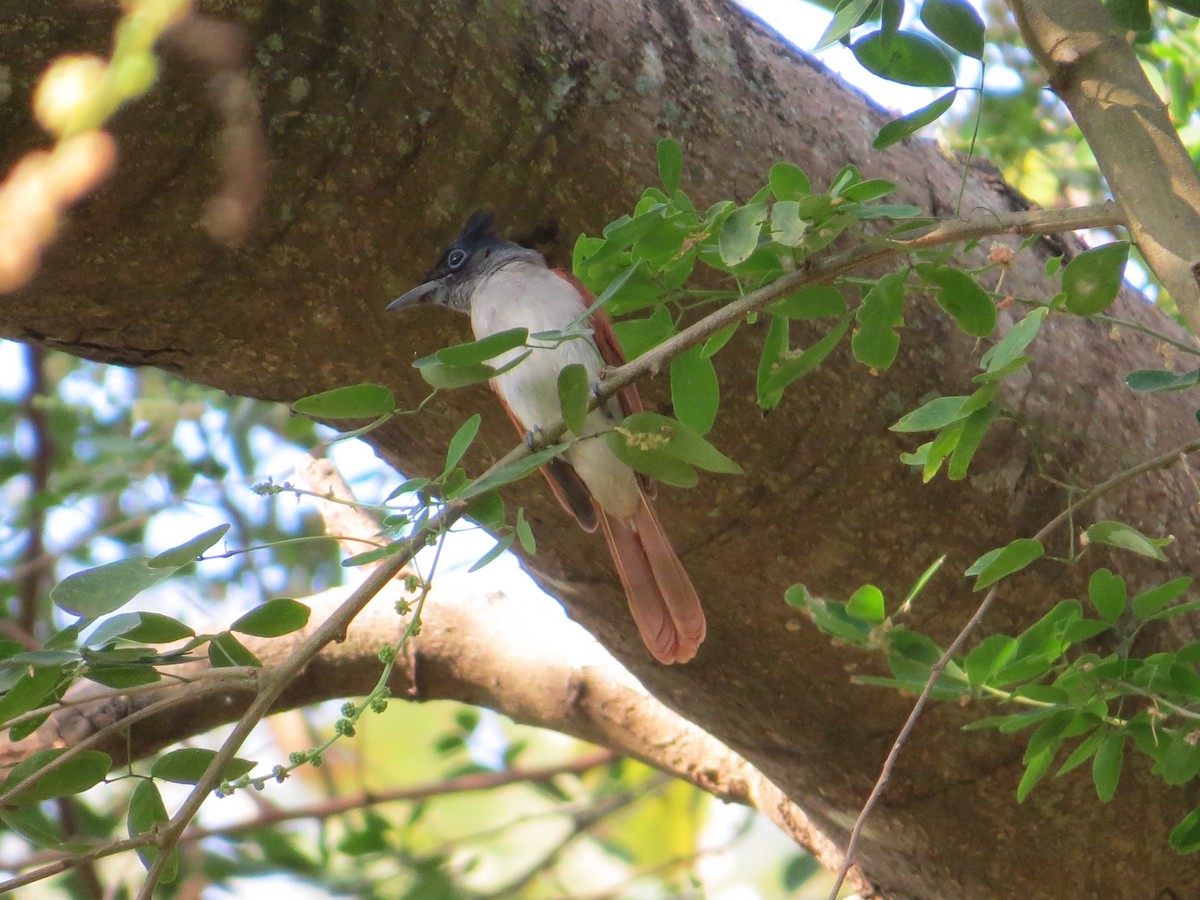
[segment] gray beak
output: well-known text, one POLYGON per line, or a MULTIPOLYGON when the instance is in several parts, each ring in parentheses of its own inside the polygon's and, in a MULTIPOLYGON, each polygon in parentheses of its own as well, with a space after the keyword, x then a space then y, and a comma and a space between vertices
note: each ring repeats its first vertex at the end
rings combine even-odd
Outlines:
POLYGON ((386 307, 386 311, 395 311, 405 309, 417 305, 432 302, 437 302, 437 294, 443 287, 441 280, 432 280, 419 285, 392 302, 386 307))

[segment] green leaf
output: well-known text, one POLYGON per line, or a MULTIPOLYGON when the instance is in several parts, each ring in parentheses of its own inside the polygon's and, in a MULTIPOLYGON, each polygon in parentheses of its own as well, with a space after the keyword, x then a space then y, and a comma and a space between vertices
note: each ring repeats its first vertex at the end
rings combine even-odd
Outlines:
POLYGON ((868 15, 877 0, 851 0, 837 9, 832 20, 813 49, 815 53, 827 48, 843 38, 868 15))
POLYGON ((1159 757, 1158 763, 1153 770, 1169 785, 1180 785, 1190 783, 1200 771, 1200 746, 1196 746, 1189 738, 1187 733, 1175 731, 1159 737, 1160 742, 1165 736, 1169 743, 1159 757))
POLYGON ((477 434, 481 423, 481 418, 480 414, 475 414, 463 423, 456 432, 449 443, 444 467, 441 477, 445 478, 462 458, 477 434))
POLYGON ((89 680, 114 689, 125 689, 141 685, 156 683, 162 679, 162 675, 156 669, 149 665, 94 665, 83 672, 84 676, 89 680))
POLYGON ((214 668, 236 666, 261 667, 261 661, 229 632, 225 631, 218 634, 210 640, 208 653, 210 662, 214 668))
POLYGON ((538 469, 548 461, 562 454, 568 445, 564 444, 556 444, 524 457, 485 475, 473 482, 457 495, 457 499, 466 500, 493 491, 498 488, 521 479, 538 469))
POLYGON ((0 699, 0 723, 4 723, 23 714, 48 704, 58 693, 61 688, 60 682, 65 678, 65 670, 61 667, 35 667, 25 673, 0 699))
POLYGON ((873 143, 873 147, 878 150, 886 149, 941 117, 953 105, 958 89, 953 89, 945 93, 929 104, 913 112, 887 122, 880 130, 873 143))
POLYGON ((740 475, 744 472, 738 464, 718 450, 701 435, 678 420, 652 413, 643 412, 626 418, 622 425, 633 432, 647 434, 653 433, 667 437, 667 448, 672 455, 685 462, 711 473, 740 475))
POLYGON ((516 536, 513 532, 505 535, 486 553, 482 556, 468 569, 468 573, 473 573, 482 569, 509 550, 516 541, 516 536))
MULTIPOLYGON (((216 755, 216 751, 199 748, 183 748, 170 751, 155 761, 151 768, 152 777, 179 784, 197 784, 201 779, 216 755)), ((222 780, 235 780, 251 772, 256 764, 252 761, 235 757, 227 763, 222 772, 222 780)))
POLYGON ((701 354, 705 357, 710 359, 723 348, 734 335, 742 323, 738 321, 720 330, 707 339, 701 349, 701 354))
POLYGON ((582 434, 587 414, 590 397, 590 387, 587 369, 583 364, 573 363, 560 370, 557 381, 557 392, 564 421, 570 431, 576 435, 582 434))
POLYGON ((700 434, 706 434, 714 424, 720 401, 720 390, 716 371, 710 359, 703 354, 701 347, 696 347, 673 360, 670 366, 670 377, 672 405, 678 419, 700 434))
MULTIPOLYGON (((36 846, 61 852, 66 849, 70 852, 76 852, 76 848, 70 846, 71 842, 66 841, 60 827, 55 823, 36 805, 4 809, 0 807, 0 821, 9 829, 36 846)), ((86 852, 86 847, 79 847, 78 852, 86 852)))
POLYGON ((741 474, 740 467, 705 440, 701 435, 677 420, 654 413, 644 412, 628 416, 618 429, 605 435, 605 440, 616 455, 637 471, 676 486, 691 487, 697 482, 692 466, 718 473, 741 474))
MULTIPOLYGON (((1115 21, 1122 30, 1137 32, 1148 32, 1152 27, 1152 20, 1150 14, 1148 0, 1105 0, 1104 5, 1115 21)), ((1187 0, 1188 3, 1196 0, 1187 0)), ((1170 5, 1170 0, 1165 1, 1170 5)))
POLYGON ((373 563, 407 549, 408 544, 405 540, 391 542, 384 546, 365 551, 342 560, 341 567, 356 567, 373 563))
POLYGON ((1017 799, 1021 803, 1046 773, 1064 739, 1063 733, 1076 714, 1070 710, 1058 710, 1043 722, 1030 738, 1023 760, 1026 768, 1017 790, 1017 799))
POLYGON ((989 374, 1007 370, 1009 366, 1021 358, 1024 351, 1037 336, 1049 312, 1048 307, 1038 307, 1029 313, 1009 330, 1003 339, 983 354, 980 364, 989 374))
POLYGON ((803 852, 794 854, 785 865, 781 875, 782 887, 785 893, 792 894, 823 870, 820 862, 812 855, 803 852))
POLYGON ((851 615, 875 625, 880 624, 885 620, 886 616, 884 595, 876 586, 867 584, 856 590, 847 601, 846 611, 851 615))
MULTIPOLYGON (((102 781, 113 766, 112 759, 107 753, 91 750, 79 753, 38 778, 31 785, 9 799, 8 804, 21 805, 82 793, 102 781)), ((0 787, 0 792, 6 792, 27 778, 45 769, 60 756, 68 751, 64 749, 37 751, 14 767, 0 787)))
POLYGON ((1131 605, 1133 614, 1139 618, 1145 619, 1153 615, 1184 593, 1193 584, 1193 578, 1184 576, 1177 578, 1143 593, 1134 598, 1131 605))
POLYGON ((498 492, 492 492, 479 496, 468 505, 466 515, 489 530, 498 528, 503 524, 505 517, 504 501, 498 492))
POLYGON ((1134 391, 1146 393, 1178 391, 1194 387, 1200 382, 1200 368, 1185 373, 1179 374, 1163 370, 1139 370, 1129 373, 1125 379, 1126 385, 1134 391))
MULTIPOLYGON (((129 801, 126 823, 130 837, 136 837, 150 832, 159 826, 166 824, 169 820, 158 786, 151 780, 141 779, 135 786, 129 801)), ((143 865, 148 869, 153 866, 161 851, 157 846, 149 845, 138 849, 138 855, 143 865)), ((170 861, 165 867, 162 879, 165 883, 170 883, 176 877, 178 868, 178 848, 172 848, 170 861)))
POLYGON ((884 179, 870 179, 854 183, 841 192, 840 196, 846 200, 864 203, 886 196, 897 190, 897 185, 884 179))
POLYGON ((425 381, 432 387, 438 390, 459 388, 486 382, 497 374, 493 367, 482 364, 472 366, 454 367, 443 365, 431 359, 421 360, 414 364, 425 381))
POLYGON ((920 20, 931 33, 962 54, 982 60, 984 45, 985 25, 978 12, 965 0, 923 0, 920 10, 920 20))
POLYGON ((759 404, 765 409, 775 408, 787 386, 813 371, 836 347, 850 326, 850 320, 846 317, 824 337, 798 355, 783 357, 773 367, 764 384, 759 404))
POLYGON ((798 247, 803 244, 811 224, 800 216, 799 203, 795 201, 777 201, 771 211, 771 237, 777 243, 787 247, 798 247))
POLYGON ((942 267, 921 272, 940 287, 937 297, 938 304, 951 315, 960 328, 969 335, 980 338, 989 337, 995 329, 997 318, 996 307, 989 295, 975 281, 972 277, 957 269, 942 267))
MULTIPOLYGON (((266 638, 276 637, 298 631, 307 625, 311 611, 307 606, 295 600, 286 598, 275 598, 260 605, 238 618, 229 626, 229 630, 249 635, 266 638)), ((255 665, 249 662, 242 665, 255 665)))
POLYGON ((1078 315, 1087 316, 1102 312, 1114 301, 1119 291, 1131 244, 1124 241, 1118 241, 1084 251, 1072 259, 1063 270, 1062 280, 1067 309, 1078 315))
POLYGON ((989 405, 972 413, 962 424, 961 434, 953 451, 947 473, 949 480, 961 480, 967 475, 970 462, 999 411, 993 406, 989 405))
POLYGON ((718 248, 721 261, 727 266, 734 266, 747 260, 758 246, 759 238, 767 214, 765 203, 752 203, 735 210, 722 227, 718 241, 718 248))
POLYGON ((495 358, 515 348, 525 346, 529 338, 529 330, 524 328, 515 328, 492 334, 479 340, 455 345, 441 349, 434 354, 437 361, 443 365, 456 368, 473 366, 495 358))
POLYGON ((515 526, 516 534, 524 551, 531 556, 536 553, 536 540, 527 520, 525 517, 523 508, 518 508, 515 526))
POLYGON ((612 324, 622 350, 628 359, 634 359, 676 334, 674 321, 666 307, 658 307, 649 317, 640 319, 623 319, 612 324))
POLYGON ((1119 781, 1124 755, 1125 735, 1121 731, 1109 728, 1093 759, 1092 775, 1097 794, 1101 801, 1107 803, 1113 798, 1119 781))
POLYGON ((1094 755, 1106 736, 1106 729, 1097 728, 1094 732, 1084 739, 1068 757, 1056 774, 1060 776, 1076 768, 1094 755))
POLYGON ((783 316, 790 319, 803 320, 844 315, 848 309, 841 291, 827 285, 812 285, 787 295, 767 307, 767 311, 774 315, 783 316))
POLYGON ((816 626, 823 632, 857 646, 864 646, 869 639, 872 629, 871 624, 865 620, 849 613, 845 604, 821 599, 814 597, 803 584, 794 584, 785 591, 784 600, 791 607, 803 611, 809 615, 816 626))
POLYGON ((974 590, 978 591, 1008 576, 1024 569, 1044 555, 1044 547, 1039 541, 1028 539, 1016 539, 1004 547, 990 551, 982 556, 965 572, 965 576, 976 576, 976 584, 974 590))
POLYGON ((116 611, 143 591, 168 579, 177 570, 173 568, 151 568, 144 556, 106 564, 74 573, 52 588, 50 596, 56 606, 72 614, 92 618, 116 611))
POLYGON ((169 568, 176 570, 194 561, 206 551, 218 542, 229 530, 230 525, 222 524, 206 531, 177 546, 148 559, 145 563, 152 568, 169 568))
POLYGON ((1089 598, 1099 614, 1109 623, 1115 623, 1125 610, 1127 602, 1127 593, 1125 581, 1105 567, 1094 571, 1089 581, 1089 598))
POLYGON ((911 433, 940 430, 953 423, 966 418, 975 412, 986 407, 996 395, 997 389, 995 385, 985 385, 969 396, 936 397, 919 408, 908 413, 889 428, 900 433, 911 433))
POLYGON ((854 42, 850 48, 862 66, 877 76, 896 83, 921 87, 953 87, 955 83, 954 65, 936 42, 918 33, 900 30, 887 41, 880 32, 874 32, 854 42))
POLYGON ((989 636, 969 653, 964 660, 964 667, 971 685, 976 688, 988 683, 994 674, 1011 659, 1018 643, 1014 638, 1005 635, 995 634, 989 636))
POLYGON ((1163 562, 1169 561, 1159 547, 1170 542, 1166 539, 1153 539, 1149 538, 1133 527, 1121 522, 1107 520, 1095 523, 1087 529, 1086 533, 1090 542, 1104 544, 1122 549, 1163 562))
POLYGON ((50 593, 51 600, 62 610, 87 618, 94 618, 114 611, 129 602, 139 593, 164 581, 214 544, 225 534, 230 526, 222 525, 207 531, 178 546, 151 558, 139 557, 122 560, 74 573, 55 586, 50 593))
POLYGON ((858 328, 853 336, 851 346, 854 357, 861 363, 877 370, 885 370, 890 367, 896 356, 899 344, 899 337, 894 329, 903 324, 904 287, 908 276, 908 270, 901 270, 882 277, 871 288, 864 297, 856 313, 858 328))
POLYGON ((811 194, 811 183, 808 177, 799 167, 787 162, 777 162, 771 167, 768 178, 768 183, 772 193, 778 201, 797 201, 811 194))
POLYGON ((757 402, 762 409, 769 409, 778 404, 779 397, 767 393, 766 388, 771 377, 789 346, 790 323, 785 317, 771 316, 767 334, 764 338, 757 371, 756 386, 757 402))
POLYGON ((1181 854, 1188 854, 1200 851, 1200 805, 1189 813, 1172 831, 1169 838, 1170 845, 1177 852, 1181 854))
POLYGON ((291 408, 297 413, 319 419, 345 419, 376 418, 393 413, 396 409, 396 403, 391 391, 380 385, 369 382, 334 389, 305 397, 294 402, 291 408))
POLYGON ((656 148, 658 167, 661 181, 667 194, 674 194, 678 189, 682 171, 682 151, 680 146, 676 141, 669 139, 662 139, 657 142, 656 148))

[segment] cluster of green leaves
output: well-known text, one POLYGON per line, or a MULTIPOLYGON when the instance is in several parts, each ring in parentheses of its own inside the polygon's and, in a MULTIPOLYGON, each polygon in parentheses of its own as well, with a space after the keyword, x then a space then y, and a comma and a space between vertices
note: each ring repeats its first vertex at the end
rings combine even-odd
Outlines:
MULTIPOLYGON (((296 631, 308 622, 309 609, 286 597, 268 601, 235 620, 228 628, 213 634, 199 634, 179 619, 155 612, 116 613, 141 593, 173 576, 222 538, 229 526, 220 526, 153 557, 134 557, 76 572, 55 586, 50 596, 61 611, 79 617, 49 638, 40 650, 28 651, 18 641, 0 640, 0 724, 8 725, 10 740, 17 741, 32 733, 50 716, 74 680, 83 678, 120 691, 161 681, 164 670, 196 660, 204 650, 212 668, 262 665, 236 634, 272 637, 296 631)), ((62 749, 36 752, 12 770, 0 786, 0 821, 36 845, 61 846, 61 836, 37 805, 44 800, 81 793, 105 779, 114 762, 107 753, 91 750, 62 749)), ((130 836, 140 835, 167 818, 155 779, 195 784, 211 757, 210 750, 174 750, 155 761, 133 790, 126 823, 130 836)), ((243 775, 254 763, 238 760, 227 769, 228 778, 243 775)), ((148 866, 153 860, 154 852, 146 849, 141 856, 148 866)))
MULTIPOLYGON (((967 724, 966 729, 994 728, 1005 734, 1031 729, 1023 759, 1024 771, 1015 793, 1021 801, 1052 768, 1068 745, 1072 747, 1055 772, 1059 777, 1091 760, 1093 784, 1101 802, 1114 797, 1128 747, 1151 759, 1153 773, 1172 786, 1193 782, 1200 772, 1200 642, 1138 658, 1132 651, 1135 639, 1146 625, 1200 610, 1200 600, 1179 601, 1193 584, 1191 577, 1174 578, 1131 597, 1125 580, 1106 568, 1098 568, 1090 578, 1087 601, 1065 598, 1019 635, 991 634, 968 652, 951 656, 931 691, 932 698, 964 704, 969 701, 996 704, 1006 711, 967 724)), ((859 676, 857 682, 920 693, 945 652, 933 640, 896 623, 932 574, 931 567, 903 603, 889 611, 883 592, 866 584, 844 602, 815 597, 800 583, 787 590, 786 602, 805 612, 824 633, 855 647, 884 653, 892 677, 859 676)), ((984 555, 963 573, 982 591, 1027 568, 1045 555, 1041 543, 1023 538, 984 555)), ((1105 520, 1088 527, 1086 546, 1106 545, 1164 562, 1167 539, 1153 539, 1122 523, 1105 520)), ((1171 832, 1171 845, 1182 854, 1200 851, 1200 805, 1171 832)))
POLYGON ((985 26, 974 6, 964 0, 924 0, 915 4, 904 0, 843 0, 836 7, 834 17, 814 48, 817 53, 839 42, 847 46, 864 69, 881 78, 902 85, 948 89, 925 107, 889 122, 881 129, 873 145, 878 149, 888 147, 938 119, 950 109, 960 88, 956 87, 956 61, 959 54, 982 61, 985 42, 985 26), (923 31, 901 28, 907 5, 916 8, 923 31))
MULTIPOLYGON (((633 212, 612 222, 599 237, 581 236, 574 247, 573 267, 598 298, 597 303, 615 316, 626 316, 613 326, 627 358, 637 357, 676 335, 687 318, 710 311, 713 305, 750 292, 803 265, 805 260, 869 220, 904 220, 897 232, 919 225, 915 206, 877 202, 896 189, 893 183, 864 177, 851 165, 839 172, 825 191, 815 193, 807 174, 791 163, 777 163, 769 173, 768 182, 746 202, 720 201, 701 213, 679 185, 683 165, 681 149, 674 141, 664 140, 657 145, 662 188, 647 188, 633 212), (732 284, 724 289, 692 288, 690 279, 704 280, 697 266, 732 284)), ((759 365, 757 399, 764 410, 777 406, 786 388, 815 369, 837 346, 856 321, 858 326, 852 350, 864 363, 887 365, 881 345, 891 340, 898 315, 896 294, 881 289, 854 314, 850 310, 840 287, 817 284, 784 296, 765 309, 770 322, 759 365), (830 321, 822 336, 807 347, 792 346, 792 322, 830 321)), ((729 342, 744 322, 736 322, 670 361, 671 396, 678 421, 702 436, 712 429, 720 406, 720 389, 712 360, 729 342)))

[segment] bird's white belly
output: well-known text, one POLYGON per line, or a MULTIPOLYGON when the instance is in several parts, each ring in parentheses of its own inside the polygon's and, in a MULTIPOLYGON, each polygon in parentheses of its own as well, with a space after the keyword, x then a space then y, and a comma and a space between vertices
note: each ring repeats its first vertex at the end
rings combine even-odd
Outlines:
MULTIPOLYGON (((544 267, 519 260, 500 269, 480 285, 471 303, 471 324, 477 339, 514 328, 527 328, 531 334, 562 330, 573 324, 586 308, 585 302, 573 285, 544 267)), ((561 370, 571 364, 584 365, 590 384, 597 382, 604 361, 590 336, 558 342, 528 342, 533 346, 511 350, 489 362, 498 369, 525 353, 530 354, 511 369, 495 377, 495 388, 527 432, 562 416, 556 381, 561 370)), ((601 438, 586 438, 610 427, 621 415, 615 400, 587 415, 582 439, 564 453, 604 511, 627 522, 640 504, 640 493, 633 471, 614 455, 601 438)))

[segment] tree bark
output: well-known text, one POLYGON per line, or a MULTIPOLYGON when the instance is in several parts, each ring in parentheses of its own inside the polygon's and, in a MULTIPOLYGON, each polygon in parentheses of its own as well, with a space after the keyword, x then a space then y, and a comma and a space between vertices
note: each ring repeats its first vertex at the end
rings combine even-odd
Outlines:
MULTIPOLYGON (((242 18, 273 166, 261 212, 250 237, 234 248, 214 243, 197 224, 220 179, 221 120, 205 98, 211 72, 168 45, 161 86, 116 118, 121 160, 115 177, 72 215, 35 281, 0 307, 0 334, 119 365, 153 365, 229 392, 282 402, 360 380, 386 384, 413 406, 426 394, 409 361, 465 337, 465 323, 433 309, 399 321, 382 314, 385 303, 416 282, 472 208, 494 206, 514 234, 566 265, 576 233, 597 232, 654 181, 654 139, 672 135, 685 146, 685 185, 700 207, 723 197, 748 198, 780 157, 800 164, 821 187, 846 163, 902 185, 899 198, 937 216, 952 216, 962 178, 968 179, 962 210, 984 215, 1021 205, 1004 185, 913 139, 879 154, 869 144, 886 114, 720 0, 514 4, 325 2, 304 8, 263 0, 242 18)), ((712 439, 747 470, 743 478, 706 478, 698 491, 659 490, 659 511, 709 610, 709 635, 695 663, 662 668, 643 652, 603 546, 572 527, 535 479, 508 493, 526 508, 540 546, 529 567, 659 700, 748 760, 835 841, 842 843, 912 700, 849 682, 853 673, 880 673, 878 658, 832 644, 782 603, 782 592, 795 581, 838 598, 871 581, 896 605, 924 567, 945 552, 949 561, 904 623, 948 641, 978 601, 959 574, 984 551, 1033 534, 1070 500, 1065 486, 1087 486, 1190 437, 1191 408, 1176 394, 1145 402, 1119 384, 1125 372, 1161 363, 1154 341, 1088 321, 1055 316, 1033 347, 1039 360, 1003 394, 1014 415, 990 434, 968 480, 924 485, 897 457, 916 443, 886 427, 929 396, 967 392, 982 348, 960 334, 932 302, 909 304, 899 360, 875 377, 839 350, 765 418, 752 403, 761 327, 745 326, 717 359, 725 405, 712 439)), ((1084 772, 1045 782, 1019 807, 1020 740, 958 729, 989 710, 937 707, 921 723, 863 840, 863 867, 883 896, 1105 897, 1200 894, 1195 861, 1174 856, 1165 836, 1196 800, 1130 766, 1112 803, 1100 805, 1084 772)), ((0 144, 10 160, 41 141, 25 113, 31 83, 46 58, 65 50, 106 48, 110 23, 41 1, 0 30, 0 52, 14 74, 14 93, 0 110, 0 144)), ((432 415, 402 418, 370 436, 379 452, 411 474, 439 470, 454 422, 483 409, 487 454, 500 455, 513 441, 507 420, 482 388, 439 397, 432 415)), ((1147 477, 1081 515, 1126 520, 1151 534, 1191 535, 1197 524, 1193 487, 1179 466, 1147 477)), ((1089 569, 1044 561, 1012 582, 988 625, 1011 633, 1085 587, 1089 569)), ((1066 245, 1045 240, 1019 256, 1004 285, 1014 296, 1046 299, 1058 291, 1042 264, 1066 245)), ((1137 587, 1167 575, 1124 556, 1097 556, 1137 587)), ((1135 297, 1122 298, 1119 314, 1166 330, 1172 327, 1135 297)), ((1180 568, 1196 569, 1194 541, 1171 549, 1180 568)), ((643 385, 650 408, 668 402, 665 383, 643 385)), ((1186 622, 1155 640, 1189 638, 1186 622)), ((509 712, 503 693, 483 699, 509 712)), ((1069 534, 1049 549, 1065 556, 1069 534)))

